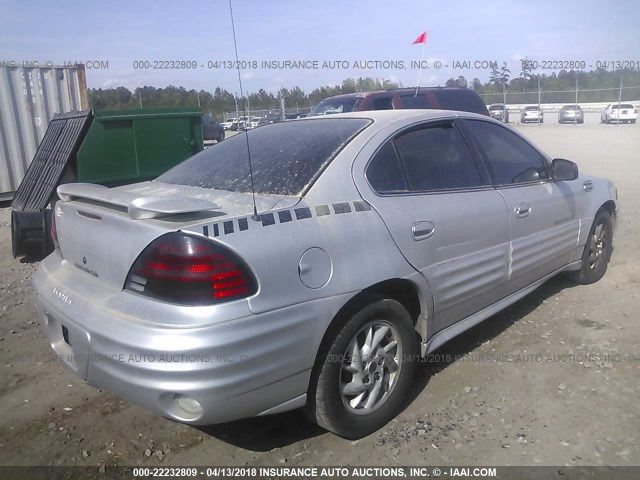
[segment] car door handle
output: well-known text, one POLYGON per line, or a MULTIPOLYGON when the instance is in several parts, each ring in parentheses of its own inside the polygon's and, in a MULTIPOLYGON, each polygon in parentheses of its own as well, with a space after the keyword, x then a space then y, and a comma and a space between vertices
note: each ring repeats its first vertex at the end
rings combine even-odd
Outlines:
POLYGON ((435 232, 435 227, 433 223, 428 221, 421 221, 413 223, 411 230, 414 240, 418 241, 426 239, 432 236, 435 232))
POLYGON ((514 210, 515 214, 517 218, 522 218, 528 216, 531 211, 531 207, 528 203, 524 202, 517 206, 514 210))

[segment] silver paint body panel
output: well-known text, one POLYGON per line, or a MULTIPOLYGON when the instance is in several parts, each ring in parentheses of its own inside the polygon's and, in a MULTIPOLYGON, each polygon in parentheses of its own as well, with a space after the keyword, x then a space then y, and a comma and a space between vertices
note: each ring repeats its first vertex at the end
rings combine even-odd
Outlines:
MULTIPOLYGON (((251 195, 150 182, 108 189, 88 189, 87 197, 79 190, 55 207, 60 248, 43 261, 34 279, 39 311, 54 350, 83 379, 170 418, 199 425, 282 411, 303 405, 318 348, 332 320, 350 299, 373 285, 392 279, 405 280, 417 290, 421 310, 416 328, 422 337, 424 352, 437 348, 444 342, 526 294, 551 275, 579 266, 580 256, 596 211, 607 201, 618 202, 614 186, 608 180, 582 175, 573 182, 549 182, 503 189, 488 186, 474 190, 413 195, 381 196, 372 191, 365 177, 367 162, 382 144, 396 132, 418 124, 455 117, 494 120, 461 112, 405 110, 345 114, 374 120, 341 151, 303 197, 256 195, 261 221, 252 219, 251 195), (181 306, 157 301, 123 289, 127 273, 140 252, 159 235, 180 230, 220 243, 236 252, 252 270, 258 282, 258 292, 249 298, 212 306, 181 306), (166 210, 174 197, 188 207, 171 215, 133 220, 128 213, 128 204, 152 196, 166 210), (167 395, 186 394, 200 401, 204 412, 198 419, 183 419, 168 407, 167 395), (215 204, 216 210, 189 211, 192 198, 215 204), (514 208, 525 201, 532 209, 526 217, 516 218, 514 208), (161 355, 183 355, 179 361, 159 361, 161 355), (63 338, 62 324, 68 331, 69 343, 63 338), (582 186, 590 180, 590 192, 582 186)), ((326 121, 317 117, 306 121, 326 121)))

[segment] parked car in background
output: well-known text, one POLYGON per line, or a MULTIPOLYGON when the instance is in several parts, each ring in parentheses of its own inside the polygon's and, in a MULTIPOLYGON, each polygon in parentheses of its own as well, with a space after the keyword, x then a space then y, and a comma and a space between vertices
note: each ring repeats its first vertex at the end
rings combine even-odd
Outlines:
POLYGON ((569 123, 567 122, 575 123, 584 124, 584 113, 582 108, 578 105, 565 105, 559 110, 558 117, 558 123, 569 123))
POLYGON ((233 121, 230 127, 231 132, 232 131, 242 131, 247 129, 250 121, 248 116, 243 116, 233 121))
POLYGON ((285 120, 291 120, 305 117, 307 115, 303 113, 295 112, 297 113, 289 113, 285 115, 285 120))
POLYGON ((520 119, 521 123, 534 122, 539 123, 543 123, 544 119, 544 114, 542 108, 536 105, 537 106, 527 106, 522 110, 520 119))
POLYGON ((261 117, 253 116, 251 117, 250 118, 248 124, 248 128, 256 128, 258 125, 261 119, 261 117))
POLYGON ((282 118, 281 114, 275 113, 266 114, 263 118, 265 124, 270 124, 277 123, 282 121, 282 118))
POLYGON ((506 104, 500 103, 495 103, 488 106, 489 114, 492 118, 501 121, 505 123, 509 123, 509 114, 508 110, 505 105, 506 104))
POLYGON ((206 425, 304 407, 311 418, 326 429, 351 439, 373 433, 400 412, 413 386, 418 356, 427 354, 520 299, 557 273, 565 272, 578 283, 594 283, 604 276, 612 252, 617 206, 616 188, 609 180, 581 174, 573 161, 548 157, 515 130, 483 115, 446 111, 402 110, 355 113, 282 122, 248 131, 254 176, 250 176, 246 137, 237 135, 180 163, 153 181, 112 188, 88 184, 60 185, 52 229, 57 248, 40 265, 34 277, 39 319, 57 356, 81 379, 181 423, 206 425))
POLYGON ((202 117, 203 139, 206 141, 214 141, 221 142, 225 137, 225 130, 223 126, 215 119, 208 115, 203 115, 202 117))
POLYGON ((627 103, 612 103, 604 109, 601 115, 601 123, 610 123, 614 122, 621 123, 636 123, 638 115, 638 109, 631 104, 627 103))
POLYGON ((230 130, 230 129, 233 124, 233 123, 237 122, 237 119, 235 118, 230 118, 221 123, 221 124, 225 130, 230 130))
POLYGON ((463 111, 488 115, 486 106, 478 94, 469 89, 442 87, 420 87, 417 92, 415 88, 396 89, 384 91, 364 92, 345 94, 326 98, 316 105, 307 116, 309 117, 358 111, 402 109, 438 109, 463 111))

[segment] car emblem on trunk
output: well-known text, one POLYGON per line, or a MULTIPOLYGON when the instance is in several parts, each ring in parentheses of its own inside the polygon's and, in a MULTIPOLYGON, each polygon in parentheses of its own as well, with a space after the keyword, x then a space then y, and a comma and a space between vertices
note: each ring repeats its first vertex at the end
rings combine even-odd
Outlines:
POLYGON ((70 304, 72 303, 72 299, 67 295, 55 287, 51 290, 54 295, 65 303, 70 304))

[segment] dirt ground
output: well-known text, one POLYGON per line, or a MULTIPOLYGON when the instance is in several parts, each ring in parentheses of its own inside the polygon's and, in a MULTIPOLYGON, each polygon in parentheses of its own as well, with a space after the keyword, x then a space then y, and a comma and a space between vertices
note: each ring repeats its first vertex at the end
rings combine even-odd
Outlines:
POLYGON ((392 423, 360 441, 346 441, 306 422, 300 411, 197 429, 160 418, 109 393, 87 386, 51 357, 49 344, 36 318, 30 279, 38 264, 12 259, 8 208, 0 208, 0 394, 0 465, 421 465, 640 465, 640 215, 636 208, 640 203, 640 125, 544 125, 517 126, 552 156, 576 160, 583 171, 612 178, 617 184, 622 207, 612 262, 605 279, 592 286, 574 286, 562 278, 553 279, 526 298, 438 350, 440 358, 421 364, 410 404, 392 423))

